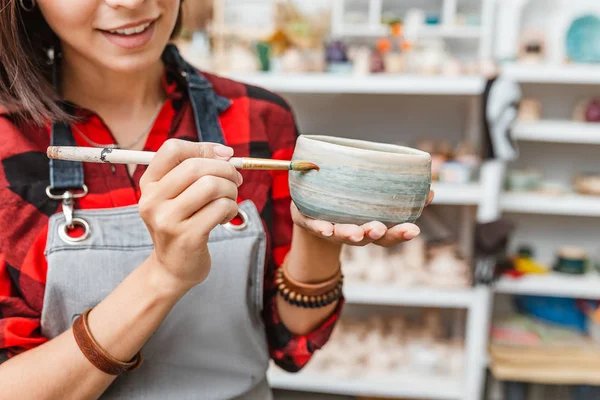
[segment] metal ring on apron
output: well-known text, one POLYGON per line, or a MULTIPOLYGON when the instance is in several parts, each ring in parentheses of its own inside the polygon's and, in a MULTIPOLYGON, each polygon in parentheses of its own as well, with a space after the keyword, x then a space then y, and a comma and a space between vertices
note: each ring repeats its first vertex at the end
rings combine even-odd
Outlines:
POLYGON ((249 221, 248 223, 249 218, 246 212, 241 209, 238 209, 238 216, 242 219, 242 223, 238 225, 229 222, 224 225, 224 227, 233 231, 241 231, 247 228, 249 221))
POLYGON ((79 226, 84 228, 84 232, 81 236, 77 237, 71 237, 68 232, 69 228, 66 221, 58 226, 58 233, 60 238, 66 243, 71 244, 75 244, 83 241, 87 239, 90 233, 90 227, 87 221, 81 218, 73 218, 72 223, 73 226, 79 226))

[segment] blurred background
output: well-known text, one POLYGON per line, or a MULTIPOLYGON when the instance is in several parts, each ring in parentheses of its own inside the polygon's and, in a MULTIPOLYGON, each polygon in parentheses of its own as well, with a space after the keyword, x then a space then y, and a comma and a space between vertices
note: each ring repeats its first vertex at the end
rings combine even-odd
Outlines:
POLYGON ((177 43, 186 58, 198 68, 272 90, 282 95, 293 106, 301 133, 339 136, 410 145, 432 153, 435 199, 418 222, 423 235, 389 251, 371 246, 343 250, 347 306, 331 340, 299 374, 289 374, 273 365, 268 375, 277 399, 540 399, 600 399, 600 313, 596 299, 600 299, 600 97, 600 2, 593 0, 186 0, 185 34, 177 43))

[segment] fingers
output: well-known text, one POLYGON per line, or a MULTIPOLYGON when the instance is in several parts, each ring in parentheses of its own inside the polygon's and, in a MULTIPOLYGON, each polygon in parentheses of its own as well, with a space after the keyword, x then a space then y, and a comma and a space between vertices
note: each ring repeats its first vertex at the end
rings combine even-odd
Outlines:
POLYGON ((188 158, 215 158, 223 160, 228 160, 233 154, 233 150, 229 147, 214 143, 198 143, 175 139, 168 139, 161 147, 154 157, 140 181, 140 185, 142 189, 149 182, 156 182, 163 178, 167 173, 188 158))
POLYGON ((333 235, 333 224, 329 222, 315 219, 307 217, 301 214, 294 202, 292 201, 290 205, 290 209, 293 223, 316 234, 325 237, 329 237, 333 235))
POLYGON ((372 243, 385 247, 389 247, 406 241, 411 240, 415 237, 420 233, 420 229, 414 224, 408 223, 404 223, 406 224, 401 224, 388 229, 384 236, 377 240, 372 243))
POLYGON ((223 197, 209 203, 198 211, 185 221, 184 226, 184 232, 188 232, 193 237, 197 238, 198 233, 206 238, 217 225, 227 223, 237 216, 239 208, 235 200, 231 200, 230 198, 223 197))
POLYGON ((196 181, 174 199, 169 202, 174 211, 173 212, 176 219, 181 221, 189 218, 202 208, 214 201, 219 199, 224 198, 236 201, 238 193, 237 187, 237 183, 233 183, 231 180, 213 175, 205 175, 196 181))
POLYGON ((430 191, 427 199, 426 202, 425 206, 426 206, 430 205, 433 200, 435 196, 435 195, 434 191, 430 191))
POLYGON ((304 217, 304 227, 309 229, 314 232, 325 237, 331 237, 334 232, 334 225, 326 221, 312 219, 304 217))
POLYGON ((335 224, 325 221, 317 220, 303 216, 292 202, 291 210, 294 223, 304 228, 317 235, 335 243, 356 246, 364 246, 371 243, 386 247, 390 247, 400 243, 408 241, 420 234, 420 229, 414 224, 410 223, 400 224, 388 229, 386 225, 378 221, 373 221, 360 226, 351 224, 335 224), (322 233, 331 229, 333 232, 331 235, 322 233))
POLYGON ((362 242, 365 237, 365 231, 361 227, 357 225, 347 224, 334 224, 334 237, 343 241, 348 241, 353 243, 357 243, 362 242))
POLYGON ((168 199, 173 199, 181 194, 192 185, 204 177, 211 176, 228 180, 233 183, 236 187, 240 185, 242 181, 242 176, 231 163, 221 160, 201 158, 188 158, 182 162, 166 174, 160 181, 156 183, 156 191, 160 194, 161 198, 168 199))
POLYGON ((362 227, 365 233, 365 236, 372 241, 380 240, 386 233, 388 229, 384 223, 376 221, 374 221, 363 225, 362 227))

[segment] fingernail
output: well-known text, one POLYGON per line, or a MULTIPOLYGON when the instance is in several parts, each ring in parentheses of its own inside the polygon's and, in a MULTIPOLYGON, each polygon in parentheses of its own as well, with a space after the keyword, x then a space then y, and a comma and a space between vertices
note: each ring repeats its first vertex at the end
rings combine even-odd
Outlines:
POLYGON ((238 174, 238 186, 241 186, 243 182, 243 177, 241 173, 239 171, 238 174))
POLYGON ((351 236, 350 239, 354 242, 361 242, 359 241, 363 240, 364 236, 358 236, 354 235, 356 236, 351 236))
POLYGON ((332 236, 333 232, 332 231, 328 231, 328 230, 326 231, 321 231, 321 234, 326 237, 328 237, 332 236))
POLYGON ((419 235, 420 231, 414 230, 410 230, 406 232, 405 231, 404 235, 403 235, 406 240, 410 240, 414 238, 419 235))
POLYGON ((370 232, 370 236, 373 237, 378 238, 384 235, 385 233, 386 232, 382 229, 380 228, 376 228, 371 231, 370 232))
POLYGON ((215 154, 221 157, 228 158, 230 158, 234 153, 233 149, 231 147, 223 146, 215 146, 214 150, 215 154))

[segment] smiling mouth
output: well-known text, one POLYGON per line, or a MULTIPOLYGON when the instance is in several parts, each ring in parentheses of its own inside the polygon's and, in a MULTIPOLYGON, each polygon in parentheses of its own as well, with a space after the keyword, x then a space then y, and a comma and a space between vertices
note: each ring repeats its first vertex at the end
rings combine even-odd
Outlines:
POLYGON ((123 36, 130 36, 142 33, 148 29, 155 21, 150 21, 152 22, 148 22, 140 24, 136 26, 120 29, 110 30, 106 30, 104 31, 113 34, 123 36))

